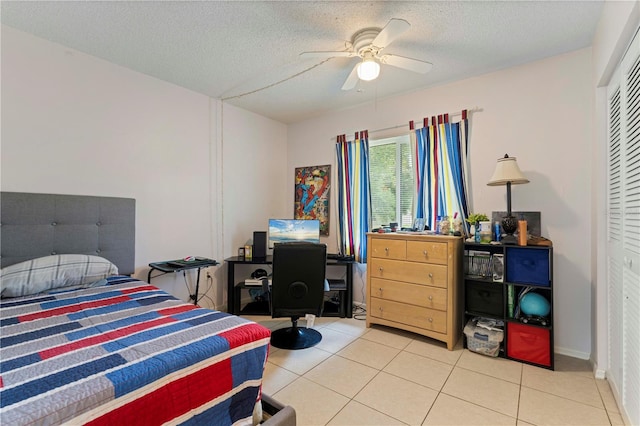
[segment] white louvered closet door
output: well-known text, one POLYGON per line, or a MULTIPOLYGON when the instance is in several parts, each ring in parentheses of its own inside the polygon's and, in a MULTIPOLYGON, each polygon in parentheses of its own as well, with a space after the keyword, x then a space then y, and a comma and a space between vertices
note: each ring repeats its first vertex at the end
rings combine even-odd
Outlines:
POLYGON ((608 245, 607 249, 609 364, 608 376, 632 424, 640 424, 640 35, 636 34, 609 88, 608 177, 608 245))

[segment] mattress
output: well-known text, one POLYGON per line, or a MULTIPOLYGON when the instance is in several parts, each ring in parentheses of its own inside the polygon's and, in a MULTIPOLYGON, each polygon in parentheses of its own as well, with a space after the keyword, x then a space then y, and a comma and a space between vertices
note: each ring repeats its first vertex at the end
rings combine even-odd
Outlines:
POLYGON ((254 407, 259 400, 263 374, 268 352, 270 331, 261 325, 236 316, 188 304, 149 284, 129 278, 109 277, 105 286, 3 299, 0 303, 0 423, 4 425, 75 424, 109 425, 200 424, 214 425, 251 424, 254 407))

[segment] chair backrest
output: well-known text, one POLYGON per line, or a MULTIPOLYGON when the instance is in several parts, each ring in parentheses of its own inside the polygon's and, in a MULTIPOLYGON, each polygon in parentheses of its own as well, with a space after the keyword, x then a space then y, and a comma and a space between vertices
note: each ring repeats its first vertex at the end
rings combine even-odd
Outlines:
POLYGON ((299 242, 279 243, 275 245, 273 255, 273 265, 271 295, 272 317, 303 316, 307 314, 321 315, 324 303, 324 286, 326 266, 326 244, 299 242))

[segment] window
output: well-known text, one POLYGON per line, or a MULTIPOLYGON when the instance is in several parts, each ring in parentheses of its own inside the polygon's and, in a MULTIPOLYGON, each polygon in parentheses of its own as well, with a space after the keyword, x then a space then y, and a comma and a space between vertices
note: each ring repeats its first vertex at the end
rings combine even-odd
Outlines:
POLYGON ((369 160, 370 182, 372 205, 372 227, 375 228, 395 222, 401 227, 413 227, 413 201, 414 187, 413 170, 409 134, 391 138, 376 140, 369 139, 369 160))

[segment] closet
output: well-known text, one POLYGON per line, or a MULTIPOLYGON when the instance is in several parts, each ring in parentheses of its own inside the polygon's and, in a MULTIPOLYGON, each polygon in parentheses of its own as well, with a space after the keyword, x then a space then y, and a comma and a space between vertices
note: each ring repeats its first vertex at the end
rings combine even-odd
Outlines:
POLYGON ((608 360, 607 377, 614 392, 633 424, 640 424, 640 138, 640 35, 637 33, 607 88, 608 110, 607 219, 607 250, 608 336, 608 360))

